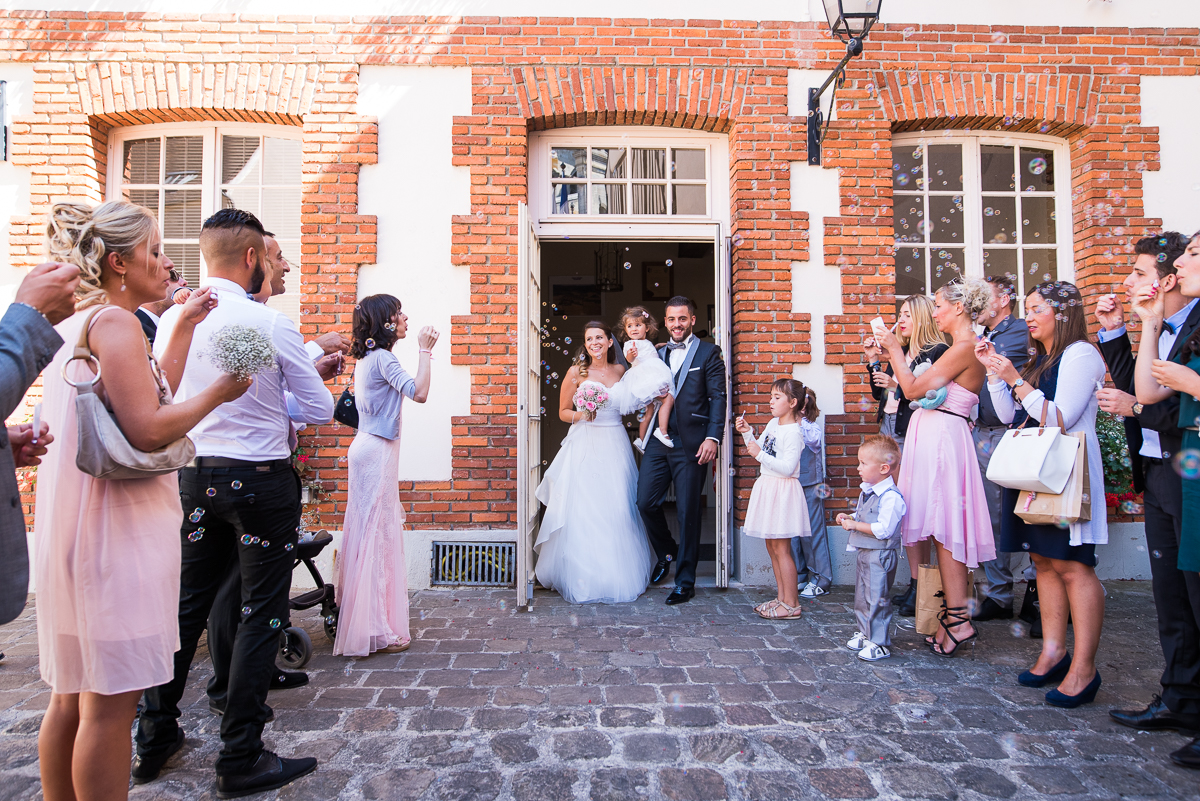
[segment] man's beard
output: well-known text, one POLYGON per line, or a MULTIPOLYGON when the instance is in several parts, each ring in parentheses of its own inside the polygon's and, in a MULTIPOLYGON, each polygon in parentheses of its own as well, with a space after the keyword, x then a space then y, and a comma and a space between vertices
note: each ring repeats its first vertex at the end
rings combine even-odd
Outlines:
POLYGON ((261 291, 265 278, 265 271, 261 264, 257 264, 251 278, 251 284, 249 288, 250 294, 257 294, 261 291))

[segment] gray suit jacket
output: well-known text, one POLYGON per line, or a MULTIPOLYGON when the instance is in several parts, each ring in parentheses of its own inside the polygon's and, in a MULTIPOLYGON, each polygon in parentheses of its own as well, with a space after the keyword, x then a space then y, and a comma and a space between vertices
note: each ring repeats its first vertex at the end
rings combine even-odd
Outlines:
MULTIPOLYGON (((31 308, 13 303, 0 320, 0 418, 7 419, 22 401, 25 393, 64 342, 47 320, 31 308)), ((25 521, 15 475, 15 467, 6 429, 0 424, 0 625, 16 618, 23 609, 27 598, 29 571, 25 521)))

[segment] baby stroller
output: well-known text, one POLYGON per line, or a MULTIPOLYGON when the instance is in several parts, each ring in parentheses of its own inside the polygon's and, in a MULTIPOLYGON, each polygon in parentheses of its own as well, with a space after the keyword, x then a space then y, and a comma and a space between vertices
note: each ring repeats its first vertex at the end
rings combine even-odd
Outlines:
MULTIPOLYGON (((335 601, 335 589, 333 585, 325 582, 313 561, 334 538, 326 530, 320 530, 314 533, 302 532, 297 546, 294 567, 303 563, 317 588, 288 599, 290 610, 306 610, 320 604, 325 634, 331 641, 335 640, 338 615, 338 608, 335 601)), ((281 633, 279 656, 281 663, 291 669, 300 669, 310 661, 313 652, 311 640, 304 629, 291 626, 290 620, 281 633)))

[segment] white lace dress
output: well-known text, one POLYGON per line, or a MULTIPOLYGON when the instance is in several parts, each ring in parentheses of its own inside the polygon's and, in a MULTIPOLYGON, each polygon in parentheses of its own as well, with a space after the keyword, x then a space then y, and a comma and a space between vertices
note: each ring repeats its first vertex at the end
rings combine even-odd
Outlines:
POLYGON ((555 590, 572 603, 621 603, 635 600, 647 588, 654 559, 636 503, 637 470, 628 436, 621 422, 622 413, 629 411, 633 400, 622 382, 608 389, 613 404, 598 413, 595 421, 574 423, 537 490, 537 498, 547 507, 534 548, 537 554, 535 573, 541 585, 555 590))

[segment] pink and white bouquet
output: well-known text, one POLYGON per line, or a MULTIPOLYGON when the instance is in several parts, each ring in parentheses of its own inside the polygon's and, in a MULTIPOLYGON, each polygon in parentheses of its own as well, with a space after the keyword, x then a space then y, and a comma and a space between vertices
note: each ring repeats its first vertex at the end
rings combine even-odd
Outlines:
POLYGON ((610 397, 603 386, 593 383, 588 383, 578 388, 573 397, 573 402, 577 410, 594 413, 610 405, 610 397))

